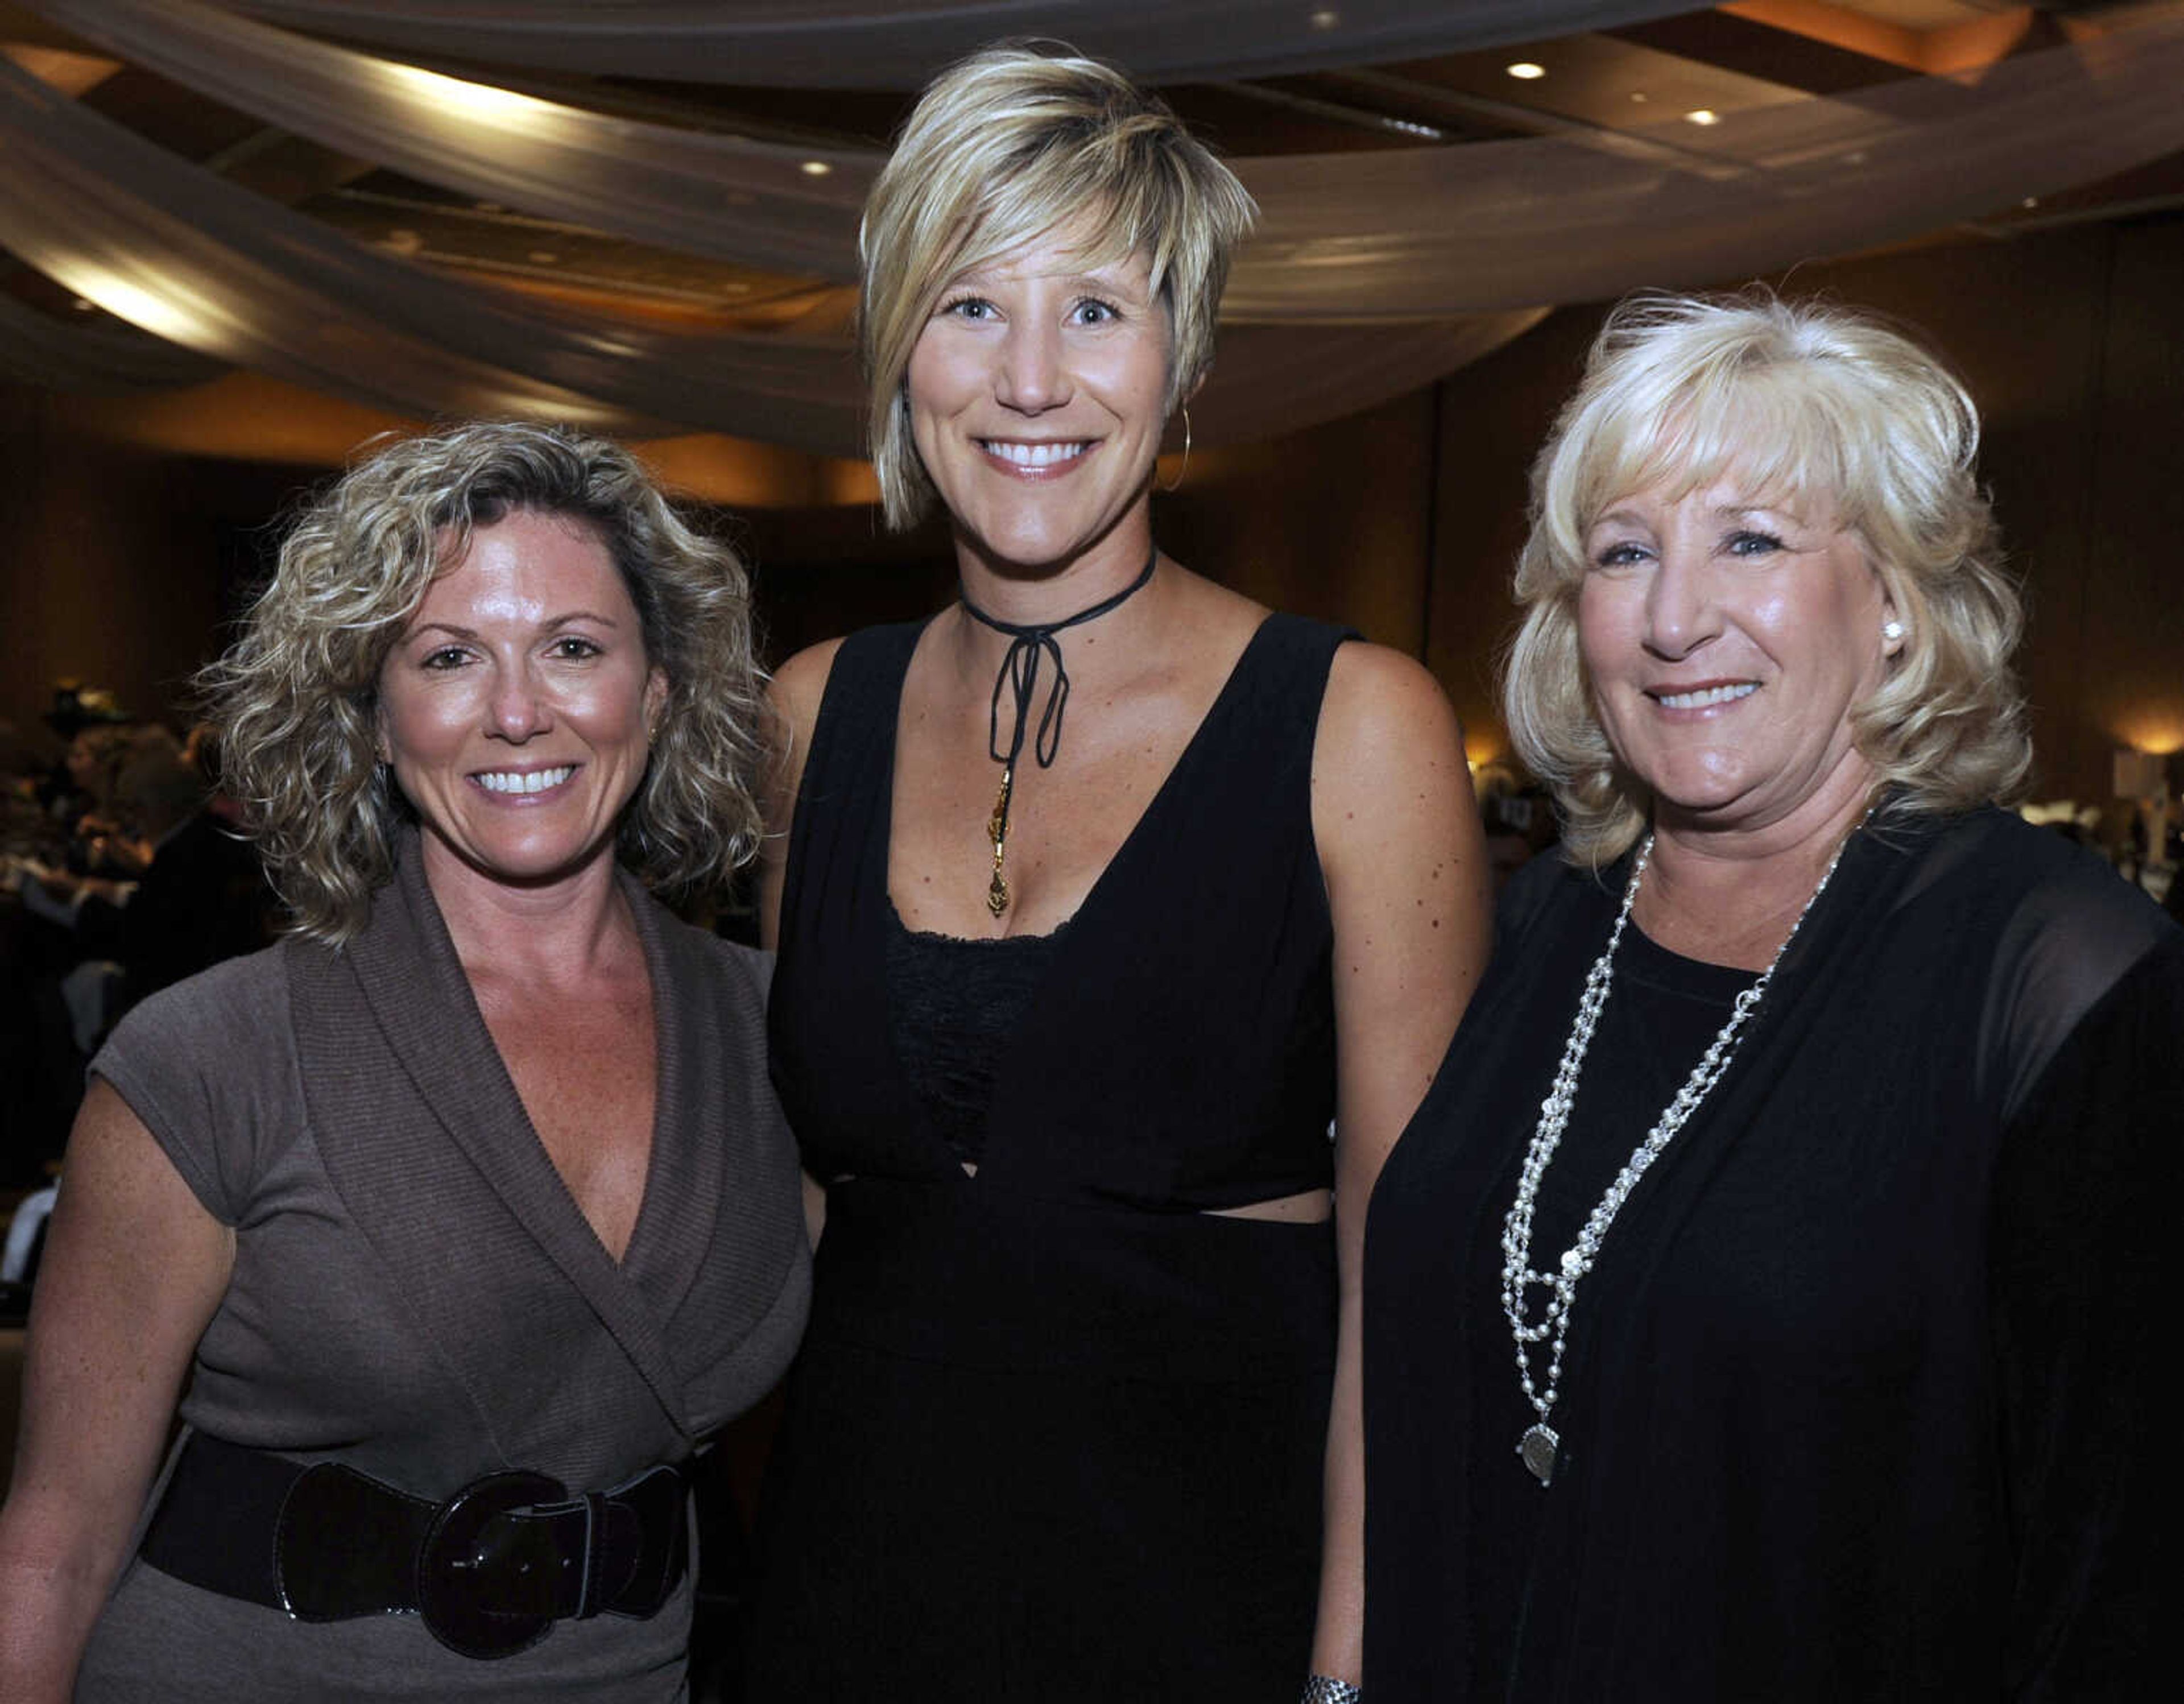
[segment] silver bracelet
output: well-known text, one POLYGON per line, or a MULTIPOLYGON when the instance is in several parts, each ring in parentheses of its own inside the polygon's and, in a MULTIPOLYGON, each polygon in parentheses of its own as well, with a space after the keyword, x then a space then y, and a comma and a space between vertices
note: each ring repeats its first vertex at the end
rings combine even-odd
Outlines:
POLYGON ((1360 1704, 1362 1696, 1362 1690, 1357 1685, 1316 1673, 1309 1676, 1304 1686, 1300 1704, 1360 1704))

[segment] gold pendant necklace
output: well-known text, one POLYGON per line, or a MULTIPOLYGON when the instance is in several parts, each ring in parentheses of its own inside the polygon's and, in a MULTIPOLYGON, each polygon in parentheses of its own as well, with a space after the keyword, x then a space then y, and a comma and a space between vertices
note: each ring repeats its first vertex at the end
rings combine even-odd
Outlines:
POLYGON ((996 678, 989 707, 989 755, 1002 766, 1000 785, 986 828, 992 848, 992 866, 985 901, 989 913, 998 920, 1008 909, 1012 897, 1004 869, 1015 766, 1025 744, 1030 705, 1043 656, 1051 660, 1054 677, 1033 743, 1034 756, 1040 767, 1051 767, 1057 752, 1069 683, 1056 633, 1112 611, 1149 582, 1159 559, 1156 545, 1139 575, 1120 591, 1078 613, 1051 623, 1012 623, 999 621, 977 607, 959 587, 959 599, 966 612, 980 622, 1010 637, 1011 642, 996 678), (1005 686, 1013 691, 1014 716, 1011 741, 1005 752, 999 740, 1000 704, 1005 686))
POLYGON ((986 903, 990 914, 999 919, 1011 903, 1011 893, 1004 871, 1004 863, 1009 809, 1012 784, 1012 766, 1004 765, 1000 789, 986 829, 992 845, 993 866, 986 903))

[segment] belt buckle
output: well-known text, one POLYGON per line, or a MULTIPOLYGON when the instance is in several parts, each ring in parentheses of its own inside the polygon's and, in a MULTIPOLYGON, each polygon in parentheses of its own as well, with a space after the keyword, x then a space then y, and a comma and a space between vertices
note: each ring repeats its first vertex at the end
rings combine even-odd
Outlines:
POLYGON ((496 1585, 514 1585, 506 1571, 524 1566, 513 1554, 515 1529, 505 1520, 493 1531, 493 1523, 513 1512, 566 1499, 564 1485, 546 1475, 520 1472, 488 1475, 466 1486, 444 1505, 434 1519, 418 1556, 415 1595, 423 1623, 440 1643, 465 1657, 487 1660, 510 1656, 535 1645, 552 1629, 553 1613, 492 1607, 496 1585))

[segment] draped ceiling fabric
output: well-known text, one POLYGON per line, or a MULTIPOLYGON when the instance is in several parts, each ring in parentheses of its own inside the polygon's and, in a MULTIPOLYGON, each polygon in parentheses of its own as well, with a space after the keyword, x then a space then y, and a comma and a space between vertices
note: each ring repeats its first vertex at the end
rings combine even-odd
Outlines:
POLYGON ((686 81, 814 88, 916 89, 939 67, 988 42, 1012 36, 1056 39, 1115 60, 1149 82, 1263 76, 1440 54, 1615 26, 1693 9, 1691 0, 1174 0, 1162 5, 1095 0, 241 0, 237 8, 274 21, 412 53, 448 56, 475 62, 686 81))
POLYGON ((124 325, 92 323, 79 326, 60 323, 0 292, 0 377, 38 387, 98 393, 178 387, 210 379, 222 370, 222 363, 124 325))
POLYGON ((853 444, 856 379, 844 346, 761 337, 699 337, 552 313, 448 279, 382 253, 305 216, 235 186, 109 122, 10 65, 0 64, 0 203, 11 248, 34 266, 101 305, 189 348, 374 405, 422 413, 538 414, 604 427, 682 420, 838 453, 853 444))
MULTIPOLYGON (((1260 232, 1231 273, 1219 366, 1195 415, 1200 441, 1272 435, 1350 413, 1423 385, 1518 334, 1552 303, 1746 276, 1984 214, 2184 148, 2184 0, 2114 14, 2088 39, 2013 58, 1958 81, 1923 78, 1725 115, 1719 125, 1234 162, 1262 205, 1260 232)), ((860 387, 845 346, 816 336, 682 332, 532 305, 381 253, 143 141, 15 69, 0 64, 0 242, 70 289, 187 349, 407 413, 536 411, 621 429, 702 426, 838 454, 855 452, 860 387)), ((856 207, 878 156, 838 152, 823 177, 798 169, 813 152, 619 118, 451 79, 187 0, 31 0, 31 8, 141 64, 283 128, 473 195, 632 239, 831 280, 853 276, 856 207)), ((589 20, 590 69, 620 68, 613 42, 666 34, 680 41, 684 79, 715 49, 783 68, 853 19, 910 31, 983 19, 983 34, 1095 8, 1000 0, 979 7, 819 3, 653 4, 251 0, 254 13, 424 50, 419 30, 462 31, 471 52, 515 63, 526 43, 589 20)), ((1359 28, 1490 31, 1522 14, 1535 36, 1678 7, 1539 4, 1337 6, 1359 28)), ((1128 10, 1144 31, 1311 10, 1253 0, 1128 10)), ((58 331, 47 366, 115 382, 143 348, 63 351, 58 331)), ((0 363, 21 347, 20 315, 0 321, 0 363)), ((1184 32, 1136 66, 1179 63, 1184 32)))
POLYGON ((35 6, 42 15, 128 62, 319 143, 480 198, 636 241, 762 268, 841 281, 855 277, 857 219, 879 156, 788 147, 638 121, 471 84, 260 24, 192 0, 54 0, 35 6), (834 169, 822 176, 802 169, 816 159, 834 169))
POLYGON ((1807 100, 1726 114, 1708 130, 1676 124, 1673 151, 1659 142, 1668 127, 1614 142, 1563 136, 1346 156, 1298 156, 1255 160, 1246 178, 1263 211, 1247 265, 1237 267, 1223 308, 1236 317, 1399 317, 1536 301, 1594 301, 1646 286, 1685 287, 1746 276, 1916 235, 2102 178, 2184 148, 2184 4, 2153 8, 2111 34, 2002 61, 1970 86, 1929 77, 1884 85, 1845 98, 1807 100))
MULTIPOLYGON (((688 333, 526 306, 384 254, 207 172, 121 129, 12 66, 0 63, 0 208, 10 245, 23 259, 90 299, 187 348, 376 406, 421 414, 533 414, 631 432, 705 426, 826 454, 854 456, 861 446, 861 386, 844 342, 772 334, 688 333)), ((1272 435, 1351 414, 1462 365, 1528 327, 1538 309, 1413 324, 1369 341, 1343 326, 1243 326, 1224 344, 1201 409, 1203 442, 1272 435)))
MULTIPOLYGON (((2184 148, 2184 4, 2150 7, 2105 36, 2003 61, 1971 84, 1927 78, 1732 114, 1706 131, 1672 120, 1639 131, 1235 162, 1263 209, 1258 236, 1239 259, 1223 311, 1228 320, 1346 321, 1432 317, 1608 297, 1641 285, 1680 286, 1750 275, 1972 219, 2184 148)), ((34 8, 127 58, 303 136, 490 200, 641 241, 835 281, 854 278, 856 213, 880 157, 846 151, 821 156, 835 170, 817 178, 800 169, 813 152, 613 117, 450 80, 183 0, 31 0, 34 8)), ((623 28, 639 15, 712 35, 758 28, 772 6, 607 5, 525 5, 506 31, 581 11, 623 28)), ((394 23, 507 9, 413 0, 381 11, 394 23)), ((1560 17, 1596 9, 1550 1, 1536 9, 1560 17)), ((281 9, 347 15, 330 0, 281 9)))

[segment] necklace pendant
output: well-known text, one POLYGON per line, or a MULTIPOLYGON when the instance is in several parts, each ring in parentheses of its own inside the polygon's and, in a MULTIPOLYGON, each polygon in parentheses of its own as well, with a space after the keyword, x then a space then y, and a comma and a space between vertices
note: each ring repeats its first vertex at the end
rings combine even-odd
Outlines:
POLYGON ((1545 1486, 1551 1483, 1558 1451, 1558 1435, 1543 1422, 1535 1423, 1524 1433, 1517 1450, 1525 1467, 1545 1486))
POLYGON ((1012 765, 1005 765, 1000 787, 987 830, 993 850, 993 866, 986 902, 990 915, 999 919, 1011 904, 1011 894, 1004 872, 1008 817, 1012 790, 1012 765))

